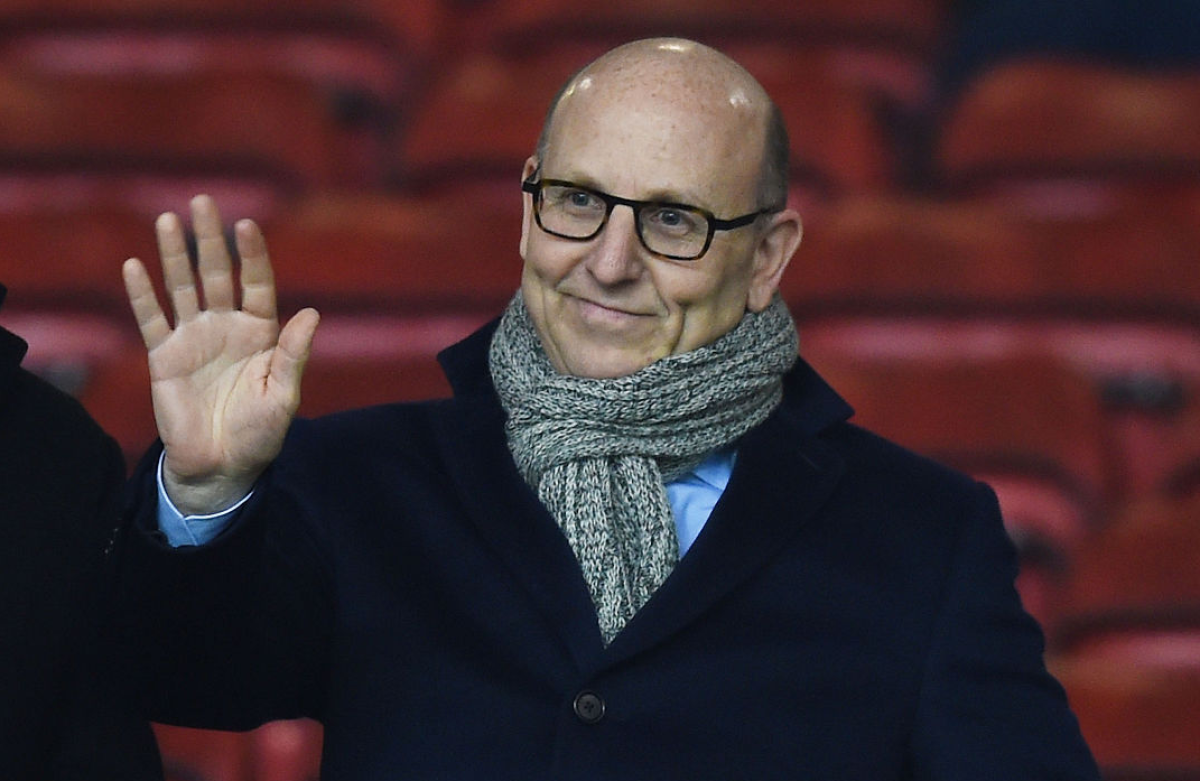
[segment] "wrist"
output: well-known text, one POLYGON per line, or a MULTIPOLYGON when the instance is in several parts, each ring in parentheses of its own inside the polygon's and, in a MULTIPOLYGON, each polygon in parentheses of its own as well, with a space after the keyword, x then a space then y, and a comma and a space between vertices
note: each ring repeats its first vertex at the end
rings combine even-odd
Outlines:
POLYGON ((208 516, 220 514, 233 508, 240 503, 250 494, 259 475, 228 475, 218 474, 199 476, 181 476, 170 468, 169 460, 164 455, 159 464, 159 478, 167 498, 182 516, 208 516))

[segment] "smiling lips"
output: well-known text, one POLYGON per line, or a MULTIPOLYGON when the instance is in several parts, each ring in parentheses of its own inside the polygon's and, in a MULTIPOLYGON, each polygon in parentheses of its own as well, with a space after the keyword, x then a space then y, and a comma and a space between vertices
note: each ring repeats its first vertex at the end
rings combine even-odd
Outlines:
POLYGON ((641 319, 654 316, 652 313, 635 312, 622 308, 614 307, 576 296, 570 297, 577 302, 577 306, 583 319, 590 322, 596 322, 614 325, 621 325, 627 323, 632 319, 641 319))

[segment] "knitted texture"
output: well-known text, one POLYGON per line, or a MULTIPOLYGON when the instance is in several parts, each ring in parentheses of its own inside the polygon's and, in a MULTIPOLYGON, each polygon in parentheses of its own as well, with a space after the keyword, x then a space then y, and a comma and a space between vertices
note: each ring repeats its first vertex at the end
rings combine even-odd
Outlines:
POLYGON ((729 445, 765 419, 782 398, 782 376, 798 358, 796 327, 785 305, 777 298, 762 314, 747 313, 736 327, 710 344, 690 352, 668 356, 632 374, 610 379, 592 379, 559 374, 548 360, 519 292, 504 313, 490 348, 490 371, 506 415, 507 441, 520 472, 561 527, 579 562, 596 608, 602 636, 607 645, 669 575, 679 558, 677 532, 664 484, 689 472, 713 451, 729 445))

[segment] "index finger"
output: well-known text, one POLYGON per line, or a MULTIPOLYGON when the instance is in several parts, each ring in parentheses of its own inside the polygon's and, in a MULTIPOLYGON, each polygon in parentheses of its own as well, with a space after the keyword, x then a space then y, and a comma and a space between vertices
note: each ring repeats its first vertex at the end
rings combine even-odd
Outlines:
POLYGON ((144 342, 148 350, 153 350, 171 334, 171 328, 159 303, 149 276, 141 261, 130 257, 122 267, 123 278, 130 304, 144 342))

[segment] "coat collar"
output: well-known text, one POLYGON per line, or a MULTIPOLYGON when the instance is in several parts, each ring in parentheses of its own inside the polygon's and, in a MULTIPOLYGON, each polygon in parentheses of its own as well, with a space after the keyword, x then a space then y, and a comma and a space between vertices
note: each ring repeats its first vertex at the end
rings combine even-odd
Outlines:
POLYGON ((493 336, 499 325, 500 319, 496 318, 481 327, 461 341, 441 351, 437 357, 457 399, 485 395, 495 396, 488 367, 488 354, 493 336))
MULTIPOLYGON (((28 345, 23 339, 1 327, 0 328, 0 400, 4 396, 18 372, 22 361, 28 349, 28 345)), ((0 305, 1 307, 7 292, 3 285, 0 285, 0 305)))
POLYGON ((799 533, 831 494, 843 470, 841 459, 818 438, 823 430, 850 417, 852 409, 801 359, 785 377, 783 402, 764 423, 747 434, 738 445, 738 458, 730 483, 697 541, 669 578, 606 650, 603 646, 583 575, 562 532, 520 475, 509 452, 503 430, 504 413, 490 381, 486 355, 498 321, 494 321, 438 356, 454 391, 454 402, 441 406, 437 421, 442 446, 460 493, 478 529, 543 614, 582 672, 592 673, 657 644, 704 614, 723 596, 765 566, 790 538, 799 533))

